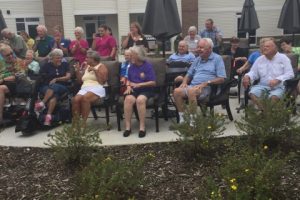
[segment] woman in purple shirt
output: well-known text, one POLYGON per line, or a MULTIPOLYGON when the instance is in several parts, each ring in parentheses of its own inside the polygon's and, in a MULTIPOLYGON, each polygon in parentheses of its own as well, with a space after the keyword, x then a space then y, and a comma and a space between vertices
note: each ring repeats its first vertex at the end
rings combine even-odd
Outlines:
POLYGON ((131 64, 128 70, 128 77, 127 88, 125 92, 124 91, 125 97, 124 103, 125 125, 125 130, 123 134, 124 137, 128 137, 131 133, 131 119, 133 110, 133 106, 136 104, 138 112, 140 125, 139 130, 139 137, 143 137, 146 135, 145 124, 146 103, 148 98, 154 96, 153 88, 156 84, 155 79, 156 81, 155 74, 153 68, 151 64, 145 60, 145 51, 143 47, 134 46, 129 49, 131 52, 131 58, 130 60, 131 64))

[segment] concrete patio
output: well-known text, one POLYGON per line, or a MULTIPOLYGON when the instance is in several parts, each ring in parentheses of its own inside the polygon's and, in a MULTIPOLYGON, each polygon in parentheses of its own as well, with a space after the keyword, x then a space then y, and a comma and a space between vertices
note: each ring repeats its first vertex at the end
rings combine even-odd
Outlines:
MULTIPOLYGON (((154 119, 148 118, 146 124, 147 128, 147 132, 146 137, 142 138, 138 138, 138 121, 133 118, 132 123, 132 133, 128 138, 123 137, 123 122, 121 122, 122 131, 118 132, 117 127, 116 116, 113 112, 110 119, 112 127, 110 131, 105 131, 101 132, 102 145, 123 145, 144 143, 165 142, 176 141, 178 137, 173 131, 169 130, 170 125, 175 122, 175 118, 172 118, 167 121, 161 118, 159 122, 160 128, 160 132, 155 132, 155 123, 154 119)), ((30 136, 24 136, 20 133, 15 133, 15 125, 4 129, 0 134, 0 145, 3 146, 31 147, 47 147, 44 143, 49 140, 48 134, 53 134, 56 130, 60 130, 62 126, 52 129, 48 131, 36 131, 36 133, 30 136)), ((243 110, 238 114, 235 108, 238 107, 238 101, 237 97, 230 97, 231 109, 232 113, 235 120, 239 120, 243 114, 243 110)), ((238 135, 234 122, 226 118, 226 129, 223 136, 238 135)), ((105 118, 100 118, 95 120, 91 117, 87 122, 91 125, 96 126, 100 124, 105 124, 105 118)), ((221 108, 221 106, 217 106, 215 109, 215 112, 222 113, 226 114, 226 110, 221 108)), ((98 113, 100 116, 104 116, 104 110, 98 113)), ((149 112, 147 116, 152 115, 149 112)))

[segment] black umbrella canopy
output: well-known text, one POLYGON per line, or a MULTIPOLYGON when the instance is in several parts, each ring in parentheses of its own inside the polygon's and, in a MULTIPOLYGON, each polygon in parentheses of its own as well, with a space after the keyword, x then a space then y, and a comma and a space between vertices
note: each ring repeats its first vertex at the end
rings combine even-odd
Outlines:
POLYGON ((293 32, 300 30, 300 0, 286 0, 282 8, 280 17, 278 23, 278 28, 280 28, 293 32))
MULTIPOLYGON (((1 32, 4 28, 7 28, 7 26, 5 22, 4 18, 2 14, 2 12, 0 9, 0 34, 1 32)), ((1 33, 0 35, 0 39, 2 39, 1 33)))
POLYGON ((256 11, 255 9, 253 0, 245 0, 242 11, 240 24, 239 28, 240 30, 248 32, 251 31, 258 29, 260 27, 256 11))
POLYGON ((163 40, 163 41, 172 37, 180 33, 181 33, 181 25, 179 16, 177 6, 176 0, 148 0, 145 12, 142 30, 144 34, 149 34, 155 37, 159 40, 163 40))

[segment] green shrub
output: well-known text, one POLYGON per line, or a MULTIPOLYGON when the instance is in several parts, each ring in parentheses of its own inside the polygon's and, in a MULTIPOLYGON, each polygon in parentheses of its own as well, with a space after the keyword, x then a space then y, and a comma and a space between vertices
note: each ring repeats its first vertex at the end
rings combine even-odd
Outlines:
POLYGON ((71 164, 76 166, 87 163, 91 158, 95 149, 101 142, 99 131, 107 130, 105 126, 99 128, 91 127, 86 126, 86 123, 81 119, 77 118, 73 118, 72 122, 71 124, 67 124, 63 126, 62 130, 56 131, 54 135, 50 135, 50 139, 45 144, 52 148, 55 154, 56 158, 60 161, 64 162, 66 164, 71 164))
POLYGON ((102 157, 93 159, 87 167, 79 174, 78 179, 77 190, 79 199, 84 200, 96 199, 101 200, 124 199, 135 199, 135 193, 141 189, 144 183, 143 166, 148 159, 152 157, 152 154, 142 158, 134 160, 129 160, 123 161, 117 160, 108 156, 106 159, 102 159, 102 157))
POLYGON ((282 199, 286 198, 281 193, 283 185, 281 183, 281 178, 284 173, 284 168, 287 162, 286 162, 288 158, 282 159, 278 154, 270 156, 268 147, 264 146, 261 150, 261 152, 254 152, 244 149, 240 154, 232 155, 223 158, 223 163, 220 167, 219 174, 221 182, 217 183, 210 182, 209 194, 207 194, 211 199, 220 200, 218 199, 239 200, 257 200, 282 199))
POLYGON ((273 102, 269 99, 263 99, 261 102, 264 108, 263 112, 256 110, 253 106, 249 106, 245 111, 245 116, 243 116, 241 120, 235 122, 237 128, 240 133, 248 136, 249 140, 250 147, 257 148, 263 145, 267 145, 273 149, 279 149, 282 145, 289 146, 293 146, 299 142, 300 126, 296 117, 291 117, 293 107, 287 107, 285 101, 281 100, 277 102, 273 102))
POLYGON ((222 135, 225 129, 224 125, 225 121, 225 117, 221 114, 214 114, 205 110, 201 112, 195 112, 198 108, 191 106, 186 109, 184 116, 185 122, 178 124, 173 125, 173 130, 174 128, 176 134, 180 136, 179 140, 180 148, 179 150, 183 153, 185 158, 190 159, 200 159, 209 157, 213 156, 218 147, 217 143, 214 140, 215 137, 222 135))

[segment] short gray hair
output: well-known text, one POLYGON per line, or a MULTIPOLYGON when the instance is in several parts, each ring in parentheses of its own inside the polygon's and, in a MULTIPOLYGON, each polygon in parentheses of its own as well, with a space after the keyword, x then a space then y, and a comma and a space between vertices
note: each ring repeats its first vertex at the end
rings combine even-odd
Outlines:
POLYGON ((54 56, 58 56, 63 57, 63 51, 60 49, 56 48, 52 50, 49 54, 50 61, 54 56))
POLYGON ((84 32, 83 28, 79 26, 74 29, 75 32, 79 32, 81 35, 82 37, 84 33, 84 32))
POLYGON ((201 38, 203 39, 199 39, 201 40, 199 41, 204 40, 208 43, 211 48, 215 47, 214 46, 213 41, 209 38, 201 38))
POLYGON ((193 31, 197 33, 197 28, 194 26, 190 26, 188 30, 188 32, 189 32, 193 31))
POLYGON ((47 29, 45 25, 40 24, 40 26, 39 24, 36 28, 36 30, 40 29, 44 31, 46 33, 47 33, 47 29))
POLYGON ((2 55, 5 51, 9 50, 13 52, 13 50, 9 45, 3 44, 0 46, 0 54, 2 55))
POLYGON ((7 34, 9 34, 13 32, 7 28, 4 28, 1 32, 2 35, 7 34))
POLYGON ((132 52, 130 53, 136 53, 138 57, 139 60, 141 61, 145 61, 146 59, 146 52, 144 47, 138 46, 133 46, 128 49, 132 52))
POLYGON ((96 62, 100 62, 101 59, 99 53, 96 51, 92 50, 88 50, 87 53, 87 57, 93 58, 96 62))

